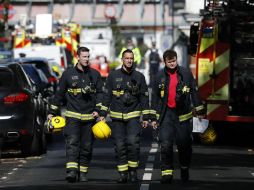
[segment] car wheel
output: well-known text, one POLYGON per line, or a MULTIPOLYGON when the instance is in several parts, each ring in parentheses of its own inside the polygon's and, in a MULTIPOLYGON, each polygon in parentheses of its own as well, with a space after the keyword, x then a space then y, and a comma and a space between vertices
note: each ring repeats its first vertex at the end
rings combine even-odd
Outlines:
POLYGON ((33 138, 31 146, 31 155, 36 156, 40 155, 41 151, 41 132, 37 130, 34 130, 33 138))
POLYGON ((20 142, 21 140, 21 152, 24 157, 30 156, 31 155, 31 151, 32 137, 30 136, 22 136, 20 142))
POLYGON ((40 155, 41 150, 40 147, 40 139, 39 132, 36 130, 34 130, 34 133, 32 137, 30 136, 25 136, 21 137, 21 151, 22 155, 26 157, 29 156, 36 156, 40 155))
POLYGON ((47 153, 47 141, 46 134, 42 131, 41 146, 41 153, 43 154, 47 153))

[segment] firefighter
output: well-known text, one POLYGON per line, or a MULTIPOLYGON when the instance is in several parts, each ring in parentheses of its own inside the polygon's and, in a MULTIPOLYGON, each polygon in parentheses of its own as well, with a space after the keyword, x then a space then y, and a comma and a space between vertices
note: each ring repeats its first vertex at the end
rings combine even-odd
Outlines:
POLYGON ((175 51, 171 50, 166 50, 163 55, 163 60, 165 64, 164 69, 157 74, 155 80, 152 91, 152 127, 159 130, 159 139, 161 150, 161 183, 171 183, 173 176, 173 142, 175 139, 179 155, 179 162, 181 166, 181 178, 183 182, 189 181, 189 169, 191 161, 192 149, 192 127, 191 122, 193 114, 192 113, 192 105, 194 105, 195 114, 202 118, 205 110, 199 97, 198 90, 193 76, 189 70, 177 65, 177 55, 175 51))
POLYGON ((122 55, 125 50, 128 49, 132 50, 132 51, 134 54, 134 67, 140 68, 141 64, 142 58, 140 50, 140 48, 134 45, 133 41, 131 39, 127 39, 127 42, 125 47, 122 47, 120 54, 119 53, 119 58, 122 58, 122 55))
POLYGON ((126 183, 129 175, 130 182, 138 182, 137 174, 137 170, 139 163, 140 137, 142 127, 146 128, 148 124, 149 114, 148 95, 148 91, 144 76, 143 74, 135 70, 133 63, 134 63, 134 53, 129 49, 122 52, 122 60, 123 64, 121 68, 111 72, 108 77, 106 84, 105 94, 101 109, 101 116, 106 116, 108 109, 112 120, 111 127, 117 161, 117 168, 120 175, 119 179, 116 181, 119 183, 126 183), (143 121, 140 123, 141 113, 143 121))
POLYGON ((85 47, 79 47, 77 54, 78 62, 75 66, 64 71, 60 79, 59 85, 59 89, 51 102, 48 119, 52 119, 52 116, 60 114, 60 107, 62 104, 66 104, 66 109, 65 116, 67 121, 64 130, 64 134, 66 141, 66 180, 69 182, 75 182, 79 176, 79 181, 83 182, 87 181, 87 177, 88 165, 91 159, 92 152, 93 138, 91 127, 95 124, 95 120, 99 115, 102 97, 102 81, 99 72, 89 67, 89 55, 90 57, 89 49, 85 47))

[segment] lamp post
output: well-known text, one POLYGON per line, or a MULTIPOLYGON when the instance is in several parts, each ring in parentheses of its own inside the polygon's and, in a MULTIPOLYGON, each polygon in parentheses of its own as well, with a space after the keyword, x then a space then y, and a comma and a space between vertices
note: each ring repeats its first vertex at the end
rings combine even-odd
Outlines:
POLYGON ((156 36, 157 22, 157 16, 156 18, 157 14, 157 12, 156 8, 157 10, 156 4, 156 0, 154 0, 154 40, 156 44, 156 36))

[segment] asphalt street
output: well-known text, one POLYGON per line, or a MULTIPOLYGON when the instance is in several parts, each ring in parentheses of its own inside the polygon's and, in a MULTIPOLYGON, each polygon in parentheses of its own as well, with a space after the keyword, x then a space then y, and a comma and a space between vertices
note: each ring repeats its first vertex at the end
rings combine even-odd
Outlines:
POLYGON ((152 138, 151 131, 148 130, 143 133, 142 138, 140 160, 140 167, 138 171, 138 176, 141 181, 137 184, 117 184, 116 181, 118 174, 115 168, 115 161, 113 145, 111 140, 105 141, 96 141, 94 146, 93 159, 89 168, 89 175, 88 173, 89 182, 83 183, 67 183, 65 180, 65 149, 63 136, 60 134, 54 136, 53 141, 49 146, 47 154, 42 155, 39 157, 30 157, 24 158, 20 157, 18 152, 12 153, 4 154, 0 164, 0 189, 13 190, 29 190, 78 189, 101 190, 101 189, 122 190, 140 190, 185 189, 208 190, 212 189, 231 190, 253 190, 254 186, 254 152, 250 145, 238 146, 220 145, 206 146, 195 143, 193 147, 193 160, 190 172, 190 181, 186 183, 181 183, 179 167, 177 160, 177 148, 174 149, 175 155, 175 164, 174 179, 172 184, 161 185, 160 180, 159 146, 157 142, 151 140, 152 138))

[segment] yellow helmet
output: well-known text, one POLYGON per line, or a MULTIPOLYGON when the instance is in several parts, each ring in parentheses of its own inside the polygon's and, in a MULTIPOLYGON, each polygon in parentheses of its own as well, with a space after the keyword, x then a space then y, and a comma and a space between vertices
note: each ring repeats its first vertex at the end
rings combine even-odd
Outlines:
POLYGON ((100 121, 96 123, 92 128, 93 133, 96 139, 104 140, 109 138, 111 134, 111 130, 109 126, 103 121, 100 121))
POLYGON ((62 131, 62 130, 66 124, 65 120, 66 119, 60 116, 55 116, 54 118, 53 116, 51 120, 48 120, 48 124, 47 127, 49 132, 58 132, 62 131))
POLYGON ((205 144, 212 144, 216 141, 217 137, 217 134, 214 128, 212 127, 208 127, 203 134, 200 134, 201 142, 205 144))

